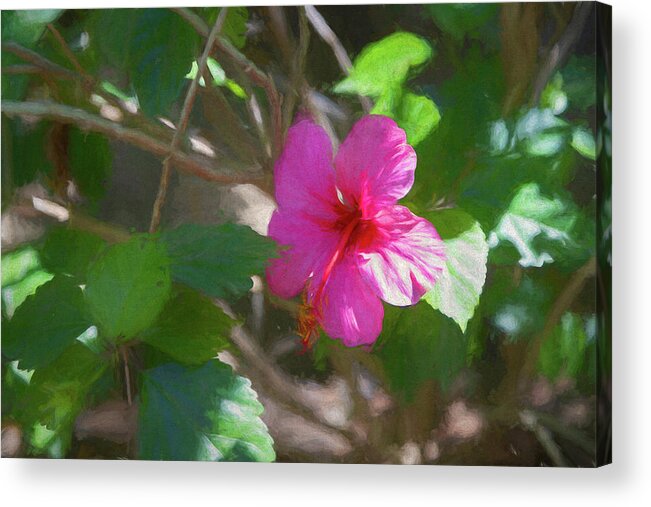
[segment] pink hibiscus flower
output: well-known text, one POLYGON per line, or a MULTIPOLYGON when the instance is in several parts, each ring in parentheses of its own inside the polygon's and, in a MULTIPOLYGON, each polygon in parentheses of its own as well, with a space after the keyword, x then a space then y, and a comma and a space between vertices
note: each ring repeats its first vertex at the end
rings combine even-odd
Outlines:
POLYGON ((433 287, 443 266, 445 256, 443 244, 436 230, 428 221, 413 214, 408 208, 398 205, 397 201, 406 195, 413 185, 416 157, 414 150, 406 141, 405 133, 387 116, 369 115, 356 122, 333 161, 331 142, 323 129, 307 119, 300 120, 289 129, 284 149, 274 168, 277 206, 269 225, 269 235, 280 244, 289 247, 267 268, 267 279, 272 292, 288 299, 304 292, 305 305, 300 317, 299 328, 306 345, 319 324, 331 338, 341 339, 346 346, 354 346, 373 343, 381 333, 384 311, 381 299, 392 305, 403 306, 415 304, 433 287))

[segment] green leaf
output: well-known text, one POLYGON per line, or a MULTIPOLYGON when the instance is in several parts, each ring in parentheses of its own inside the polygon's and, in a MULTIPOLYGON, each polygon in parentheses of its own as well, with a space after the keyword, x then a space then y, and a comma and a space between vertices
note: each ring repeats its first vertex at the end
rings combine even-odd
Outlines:
POLYGON ((420 386, 427 380, 436 380, 443 389, 447 389, 466 362, 468 346, 468 341, 455 322, 433 309, 427 304, 422 302, 414 306, 401 308, 385 305, 385 315, 382 332, 378 341, 380 345, 378 353, 382 359, 391 389, 408 402, 412 401, 420 386))
POLYGON ((87 232, 61 226, 52 228, 49 232, 40 250, 42 262, 45 268, 54 273, 60 273, 77 277, 81 280, 85 280, 86 273, 89 266, 98 256, 107 243, 97 236, 87 232))
POLYGON ((198 365, 206 362, 216 356, 218 352, 228 347, 229 342, 227 338, 234 321, 228 316, 208 298, 193 290, 182 288, 177 293, 168 303, 157 322, 141 335, 141 339, 180 363, 190 365, 198 365))
POLYGON ((53 275, 42 269, 38 254, 32 247, 28 246, 6 254, 2 255, 2 302, 4 315, 11 318, 19 306, 24 302, 27 297, 35 292, 37 288, 52 279, 53 275))
POLYGON ((14 284, 24 279, 26 275, 33 271, 40 269, 41 265, 37 251, 30 246, 28 246, 2 255, 2 272, 1 279, 3 287, 14 284))
POLYGON ((39 287, 33 295, 28 297, 18 309, 11 320, 3 324, 3 353, 13 360, 19 360, 21 369, 30 369, 39 368, 52 362, 92 324, 86 315, 82 291, 72 279, 62 276, 56 276, 50 281, 39 287))
POLYGON ((171 287, 169 260, 164 247, 159 241, 144 235, 134 237, 126 243, 117 244, 108 248, 89 269, 85 293, 87 301, 92 313, 107 339, 130 338, 154 323, 169 298, 171 287))
POLYGON ((580 316, 572 313, 565 313, 562 317, 560 323, 545 340, 541 346, 538 364, 539 371, 551 380, 554 380, 563 374, 576 378, 585 362, 588 343, 584 323, 580 316))
POLYGON ((486 265, 488 254, 488 247, 485 235, 480 226, 471 216, 460 210, 451 209, 427 214, 424 216, 433 223, 444 242, 446 258, 445 268, 433 290, 426 294, 424 298, 430 305, 455 321, 464 333, 468 322, 473 315, 479 300, 486 277, 486 265))
POLYGON ((192 224, 182 225, 176 229, 163 232, 161 237, 167 246, 170 255, 172 275, 175 280, 202 291, 208 295, 214 297, 235 299, 243 296, 252 286, 251 275, 262 273, 270 257, 275 256, 275 243, 271 240, 259 235, 248 227, 229 223, 217 226, 207 226, 192 224))
MULTIPOLYGON (((42 36, 47 24, 54 21, 61 13, 63 9, 42 9, 40 10, 2 10, 1 14, 2 36, 2 42, 15 42, 29 49, 33 48, 42 36)), ((24 98, 25 92, 28 82, 28 77, 24 75, 13 75, 3 74, 2 83, 2 98, 6 100, 16 100, 24 98)), ((2 51, 2 67, 25 63, 19 57, 6 51, 2 51)))
POLYGON ((20 187, 36 180, 40 174, 46 176, 53 174, 53 166, 46 154, 50 124, 42 121, 31 125, 17 118, 9 120, 7 124, 12 140, 11 147, 7 150, 3 144, 3 157, 7 156, 10 162, 12 182, 15 187, 20 187))
MULTIPOLYGON (((245 46, 246 40, 246 34, 248 30, 247 23, 249 18, 248 9, 245 7, 229 7, 220 35, 226 36, 236 48, 241 49, 245 46)), ((201 13, 209 26, 213 26, 217 19, 221 8, 210 7, 201 9, 201 13)))
POLYGON ((168 9, 153 9, 110 9, 97 11, 91 41, 94 35, 99 49, 115 67, 127 70, 132 84, 137 94, 139 103, 145 113, 150 116, 167 115, 171 106, 179 96, 184 82, 184 78, 198 54, 200 38, 191 26, 177 14, 168 9))
POLYGON ((455 39, 460 41, 468 34, 477 36, 477 29, 491 19, 497 12, 498 6, 495 4, 482 4, 461 3, 457 4, 436 4, 426 5, 427 10, 429 11, 436 24, 445 32, 449 34, 455 39))
POLYGON ((98 201, 105 194, 111 170, 112 158, 110 147, 108 141, 103 135, 85 132, 73 127, 70 132, 68 151, 69 165, 71 174, 77 184, 82 195, 94 202, 98 201))
POLYGON ((561 75, 563 76, 564 90, 567 95, 570 107, 576 109, 581 112, 585 112, 589 107, 594 106, 596 102, 597 90, 595 83, 597 76, 596 56, 593 54, 590 56, 582 56, 572 55, 565 66, 561 71, 561 75))
POLYGON ((70 443, 76 416, 85 408, 87 396, 96 381, 100 379, 108 364, 82 344, 74 344, 68 348, 53 362, 44 368, 36 370, 32 376, 22 401, 21 421, 28 429, 27 438, 32 453, 37 454, 47 451, 58 457, 62 457, 70 443))
POLYGON ((401 87, 407 79, 411 69, 424 65, 431 59, 433 52, 429 43, 422 38, 411 33, 403 32, 397 32, 365 47, 355 59, 349 76, 335 86, 334 92, 344 94, 356 94, 374 97, 379 97, 388 91, 401 87))
MULTIPOLYGON (((570 202, 563 200, 559 197, 546 197, 541 194, 539 186, 533 182, 522 186, 513 198, 506 212, 502 217, 497 226, 489 235, 489 246, 494 249, 505 243, 510 244, 516 249, 519 255, 519 264, 524 267, 540 267, 547 263, 554 262, 556 253, 563 250, 573 248, 577 246, 571 234, 577 222, 578 218, 576 207, 570 202)), ((498 250, 498 255, 492 257, 495 261, 510 262, 511 257, 501 257, 498 250)))
POLYGON ((273 461, 275 457, 272 440, 264 424, 259 417, 263 410, 248 380, 235 375, 229 367, 216 360, 212 360, 199 368, 189 368, 173 363, 165 364, 143 372, 139 421, 138 447, 140 458, 152 460, 257 461, 273 461))
POLYGON ((418 144, 433 131, 440 121, 440 113, 435 103, 427 97, 400 90, 399 93, 391 92, 383 95, 373 108, 372 114, 381 114, 393 118, 396 122, 406 133, 408 142, 414 147, 418 144))
POLYGON ((521 338, 530 337, 542 329, 550 305, 553 297, 553 291, 546 278, 535 278, 525 274, 518 285, 514 285, 511 271, 500 270, 494 273, 490 284, 485 287, 483 299, 485 306, 485 311, 490 317, 494 326, 500 331, 508 336, 509 341, 515 341, 521 338))
POLYGON ((596 160, 596 145, 594 136, 589 130, 579 127, 573 130, 571 144, 574 149, 583 156, 591 160, 596 160))

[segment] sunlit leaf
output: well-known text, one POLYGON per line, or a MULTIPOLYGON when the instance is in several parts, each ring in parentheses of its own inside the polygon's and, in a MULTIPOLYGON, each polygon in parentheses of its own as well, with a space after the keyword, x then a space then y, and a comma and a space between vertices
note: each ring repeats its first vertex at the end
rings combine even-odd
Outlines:
POLYGON ((592 133, 586 129, 580 127, 573 130, 571 144, 578 153, 591 160, 596 160, 596 148, 595 139, 592 133))
POLYGON ((464 331, 478 303, 486 277, 486 265, 488 254, 488 247, 485 235, 480 226, 471 216, 460 210, 452 209, 426 213, 425 217, 433 223, 444 242, 446 259, 445 268, 432 291, 425 296, 425 300, 433 307, 454 320, 459 326, 464 331))
POLYGON ((11 317, 26 298, 35 292, 37 288, 52 279, 53 275, 42 268, 38 253, 32 247, 28 246, 6 254, 2 255, 2 299, 3 311, 7 317, 11 317))
POLYGON ((421 66, 429 61, 433 53, 430 44, 422 38, 413 34, 404 32, 397 32, 386 37, 377 42, 367 45, 355 59, 349 76, 335 86, 334 92, 345 94, 358 94, 374 97, 378 97, 387 91, 399 87, 407 80, 410 70, 421 66))
POLYGON ((519 255, 519 264, 524 267, 540 267, 544 264, 554 262, 555 248, 567 246, 572 248, 574 241, 570 234, 578 220, 578 216, 574 206, 558 197, 547 197, 541 194, 539 186, 534 183, 522 186, 513 198, 508 209, 501 219, 497 226, 489 235, 489 247, 494 248, 505 242, 510 243, 517 251, 519 255))
POLYGON ((273 441, 260 417, 263 409, 248 380, 233 373, 230 367, 214 359, 200 367, 191 368, 172 363, 162 365, 143 372, 138 435, 138 458, 151 460, 256 461, 274 461, 273 441))

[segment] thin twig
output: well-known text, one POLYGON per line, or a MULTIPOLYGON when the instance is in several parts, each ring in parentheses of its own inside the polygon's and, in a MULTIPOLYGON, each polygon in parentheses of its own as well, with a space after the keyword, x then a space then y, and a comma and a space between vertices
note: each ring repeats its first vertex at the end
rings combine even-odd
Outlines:
POLYGON ((160 157, 170 156, 172 161, 178 168, 203 180, 228 184, 241 183, 258 183, 262 180, 260 176, 243 175, 234 173, 218 172, 216 168, 207 168, 208 160, 200 160, 179 150, 170 150, 169 144, 165 143, 138 130, 127 127, 95 115, 84 110, 65 105, 50 102, 30 101, 23 102, 3 100, 1 107, 3 113, 9 116, 22 116, 44 118, 56 120, 62 123, 73 124, 82 129, 104 134, 115 139, 131 144, 160 157))
POLYGON ((582 32, 585 23, 593 7, 592 2, 579 2, 576 7, 572 18, 560 39, 551 49, 534 82, 533 91, 531 102, 532 106, 537 104, 547 83, 554 73, 557 68, 565 62, 570 50, 578 40, 582 32))
POLYGON ((571 305, 583 288, 587 280, 595 275, 596 271, 596 257, 591 257, 585 264, 574 273, 561 293, 556 300, 549 313, 542 330, 528 346, 526 359, 522 366, 520 373, 520 380, 524 381, 533 375, 538 359, 541 347, 545 340, 551 333, 556 325, 560 322, 561 318, 571 305))
POLYGON ((78 79, 78 76, 72 71, 48 60, 37 53, 14 42, 3 42, 1 46, 2 50, 11 53, 32 64, 38 67, 47 73, 61 78, 73 80, 78 79))
POLYGON ((283 121, 284 129, 288 129, 294 116, 294 110, 299 99, 303 99, 308 93, 308 88, 305 76, 305 66, 310 40, 310 32, 308 22, 304 8, 298 6, 299 22, 299 39, 297 48, 295 53, 291 59, 290 67, 291 71, 291 79, 288 87, 289 89, 285 96, 284 116, 283 121))
POLYGON ((132 406, 131 382, 130 377, 130 373, 128 361, 128 354, 126 346, 121 346, 120 351, 122 355, 124 369, 125 385, 128 406, 132 406))
POLYGON ((95 79, 86 72, 83 68, 63 37, 56 27, 52 23, 48 23, 47 27, 57 41, 62 50, 67 58, 78 73, 90 84, 94 83, 95 79))
MULTIPOLYGON (((273 156, 276 157, 282 146, 282 123, 281 100, 275 85, 270 75, 266 74, 262 71, 242 53, 238 49, 234 47, 226 37, 218 36, 215 41, 215 46, 217 50, 223 53, 237 64, 254 84, 264 90, 271 110, 271 119, 273 134, 273 156)), ((182 17, 193 26, 199 35, 205 38, 209 36, 209 30, 207 25, 202 18, 188 8, 173 8, 172 10, 182 17)))
MULTIPOLYGON (((330 46, 341 69, 347 77, 353 66, 350 58, 342 43, 323 17, 314 6, 306 5, 305 12, 309 21, 323 40, 330 46)), ((371 102, 367 97, 359 96, 360 102, 365 113, 369 113, 372 108, 371 102)))
MULTIPOLYGON (((202 55, 198 65, 198 70, 194 78, 191 83, 185 98, 180 117, 175 133, 170 146, 170 153, 178 149, 188 124, 190 115, 196 98, 196 94, 198 90, 199 82, 203 75, 207 66, 207 61, 215 42, 217 36, 221 30, 226 18, 228 10, 225 6, 221 11, 210 33, 202 55)), ((172 169, 171 154, 166 156, 163 162, 163 168, 157 195, 154 203, 149 230, 150 234, 154 232, 158 229, 160 223, 162 208, 164 204, 166 196, 172 169)))
POLYGON ((522 410, 519 415, 522 425, 528 430, 534 433, 539 442, 543 447, 555 466, 560 467, 568 467, 568 464, 564 457, 560 448, 554 440, 550 431, 545 427, 539 423, 535 414, 527 410, 522 410))

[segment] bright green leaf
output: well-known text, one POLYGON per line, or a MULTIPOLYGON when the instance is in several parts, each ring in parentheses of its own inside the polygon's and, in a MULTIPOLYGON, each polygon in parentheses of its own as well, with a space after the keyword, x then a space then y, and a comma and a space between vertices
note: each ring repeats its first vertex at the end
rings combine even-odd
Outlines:
POLYGON ((10 319, 17 309, 25 300, 29 296, 35 292, 37 288, 52 279, 53 275, 42 268, 37 252, 30 245, 6 254, 2 255, 2 301, 4 314, 10 319))
POLYGON ((446 258, 445 268, 433 289, 425 296, 425 300, 433 307, 454 320, 464 333, 467 323, 473 315, 479 300, 486 277, 486 265, 488 254, 488 247, 485 235, 480 226, 471 216, 460 210, 452 209, 426 214, 425 217, 433 223, 444 242, 446 258))
POLYGON ((170 255, 172 275, 175 280, 202 291, 211 297, 232 298, 239 298, 252 287, 251 275, 262 273, 269 258, 275 255, 275 243, 271 240, 259 235, 248 227, 234 224, 225 224, 217 226, 206 226, 194 224, 188 224, 162 233, 162 239, 166 244, 170 255))
POLYGON ((228 316, 208 298, 192 290, 184 288, 178 291, 176 295, 170 300, 156 323, 141 335, 142 340, 166 354, 173 359, 183 364, 194 365, 202 364, 215 357, 218 352, 228 347, 228 336, 234 321, 228 316))
POLYGON ((441 117, 438 109, 435 103, 427 97, 408 92, 402 93, 401 89, 398 94, 391 92, 383 96, 376 104, 371 112, 374 114, 382 114, 393 118, 396 122, 406 133, 408 142, 414 147, 418 144, 433 131, 438 124, 441 117))
POLYGON ((272 440, 265 425, 260 418, 263 408, 247 379, 235 375, 229 367, 214 359, 199 368, 189 368, 173 363, 165 364, 143 372, 139 421, 138 447, 140 459, 187 461, 273 461, 275 457, 272 440))
POLYGON ((541 194, 539 186, 533 182, 522 186, 513 198, 506 212, 502 217, 497 226, 489 235, 489 246, 493 249, 504 243, 510 243, 517 251, 519 255, 519 264, 524 267, 540 267, 547 263, 554 262, 554 254, 560 249, 569 249, 577 246, 570 234, 578 220, 577 208, 570 202, 566 202, 559 197, 547 197, 541 194))
POLYGON ((159 241, 143 235, 133 237, 129 242, 113 245, 107 249, 89 269, 85 294, 92 313, 104 335, 109 339, 130 338, 154 323, 169 298, 171 287, 169 260, 164 247, 159 241))
POLYGON ((579 127, 573 130, 571 144, 578 153, 591 160, 596 160, 596 145, 594 136, 589 130, 579 127))
POLYGON ((405 32, 397 32, 366 46, 355 60, 349 76, 335 86, 334 92, 345 94, 357 94, 375 97, 379 97, 389 90, 402 86, 407 79, 411 69, 422 66, 430 60, 433 53, 430 44, 422 38, 413 34, 405 32))
POLYGON ((3 353, 13 360, 19 360, 21 369, 30 369, 39 368, 53 361, 92 324, 86 315, 82 291, 72 279, 62 276, 57 276, 50 281, 44 284, 18 308, 10 321, 3 323, 3 353))

